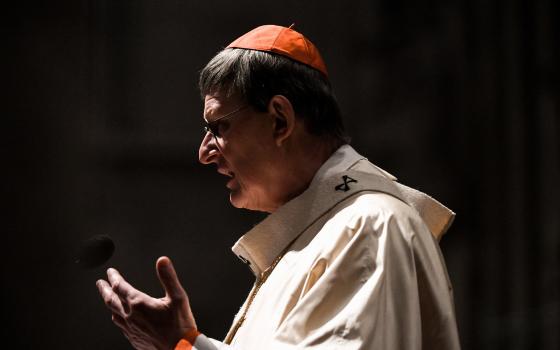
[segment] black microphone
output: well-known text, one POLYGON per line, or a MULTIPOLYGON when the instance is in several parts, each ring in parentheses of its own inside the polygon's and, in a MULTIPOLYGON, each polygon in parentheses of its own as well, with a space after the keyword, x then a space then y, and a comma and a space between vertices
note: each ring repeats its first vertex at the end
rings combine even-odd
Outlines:
POLYGON ((79 250, 75 263, 84 269, 91 269, 100 266, 109 260, 113 254, 115 249, 115 245, 112 239, 107 235, 96 235, 84 241, 79 250))

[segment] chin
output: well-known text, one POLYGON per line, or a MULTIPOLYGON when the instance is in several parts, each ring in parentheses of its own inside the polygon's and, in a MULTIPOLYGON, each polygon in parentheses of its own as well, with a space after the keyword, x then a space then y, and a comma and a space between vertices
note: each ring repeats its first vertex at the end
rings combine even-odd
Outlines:
POLYGON ((230 202, 231 203, 233 207, 240 209, 244 209, 248 210, 266 212, 271 212, 271 211, 264 208, 262 208, 258 206, 253 203, 241 193, 240 193, 236 191, 232 191, 229 196, 230 202))
POLYGON ((231 203, 233 207, 240 209, 251 209, 248 205, 247 200, 243 197, 239 191, 231 191, 229 197, 230 203, 231 203))

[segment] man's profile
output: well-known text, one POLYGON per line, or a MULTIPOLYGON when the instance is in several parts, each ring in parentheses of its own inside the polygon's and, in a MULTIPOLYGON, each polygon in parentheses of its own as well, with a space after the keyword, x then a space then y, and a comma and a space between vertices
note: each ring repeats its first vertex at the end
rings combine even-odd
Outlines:
POLYGON ((453 221, 454 213, 427 195, 399 183, 395 177, 371 163, 350 146, 342 121, 341 114, 328 78, 328 71, 318 49, 295 29, 266 24, 246 33, 212 58, 200 74, 199 86, 204 103, 205 132, 199 150, 200 163, 217 166, 217 172, 224 175, 232 206, 271 213, 268 217, 240 238, 232 250, 255 274, 256 282, 223 341, 208 338, 197 327, 188 299, 168 257, 157 259, 156 270, 166 292, 165 297, 156 299, 136 290, 114 269, 108 269, 108 281, 99 280, 97 286, 117 325, 137 349, 403 349, 451 350, 460 348, 454 312, 452 290, 438 242, 453 221))

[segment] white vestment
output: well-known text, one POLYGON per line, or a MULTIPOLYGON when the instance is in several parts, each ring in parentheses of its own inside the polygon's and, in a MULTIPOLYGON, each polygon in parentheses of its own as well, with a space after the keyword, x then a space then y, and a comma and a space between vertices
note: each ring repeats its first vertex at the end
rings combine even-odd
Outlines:
MULTIPOLYGON (((192 349, 237 349, 241 350, 310 349, 449 350, 460 349, 454 310, 452 289, 438 242, 453 220, 454 214, 429 196, 398 183, 393 176, 370 163, 346 144, 336 151, 318 171, 307 190, 284 205, 239 239, 232 249, 252 270, 259 279, 277 257, 283 256, 258 291, 249 307, 244 321, 229 346, 199 334, 192 349)), ((234 326, 248 306, 246 301, 234 321, 234 326)))

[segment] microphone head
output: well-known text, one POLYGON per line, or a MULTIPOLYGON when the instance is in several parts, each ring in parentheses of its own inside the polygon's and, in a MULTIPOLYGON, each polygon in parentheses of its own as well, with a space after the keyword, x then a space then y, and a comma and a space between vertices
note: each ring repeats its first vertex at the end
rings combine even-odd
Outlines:
POLYGON ((114 252, 115 246, 113 240, 107 235, 96 235, 84 241, 78 253, 75 263, 82 267, 84 269, 91 269, 100 266, 110 259, 114 252))

